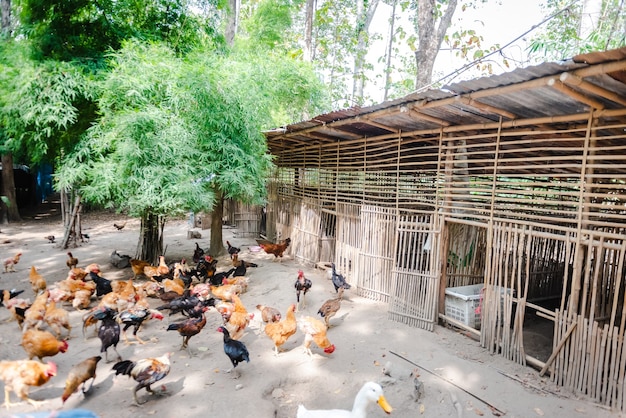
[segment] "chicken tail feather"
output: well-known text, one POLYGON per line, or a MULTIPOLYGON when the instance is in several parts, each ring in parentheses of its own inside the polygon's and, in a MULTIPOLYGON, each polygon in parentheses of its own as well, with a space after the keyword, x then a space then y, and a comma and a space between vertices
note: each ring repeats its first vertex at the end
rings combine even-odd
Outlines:
POLYGON ((130 377, 130 374, 135 364, 130 360, 125 360, 117 362, 113 365, 112 369, 115 370, 116 374, 129 375, 130 377))

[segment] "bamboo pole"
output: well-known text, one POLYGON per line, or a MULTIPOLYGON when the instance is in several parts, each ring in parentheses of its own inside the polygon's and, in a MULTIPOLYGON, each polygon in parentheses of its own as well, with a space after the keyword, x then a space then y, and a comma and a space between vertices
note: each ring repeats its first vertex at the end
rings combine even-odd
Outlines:
POLYGON ((574 322, 569 327, 562 338, 557 344, 555 348, 543 367, 538 375, 542 376, 544 375, 561 350, 573 331, 574 331, 578 323, 574 322))

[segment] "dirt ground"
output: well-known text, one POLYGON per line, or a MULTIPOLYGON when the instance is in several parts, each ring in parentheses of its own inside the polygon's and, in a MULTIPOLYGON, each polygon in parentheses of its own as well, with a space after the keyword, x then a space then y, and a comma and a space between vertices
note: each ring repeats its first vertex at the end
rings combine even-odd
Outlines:
MULTIPOLYGON (((164 389, 162 396, 150 395, 141 389, 139 397, 148 401, 140 407, 133 403, 131 390, 136 383, 125 376, 114 377, 110 363, 99 362, 94 387, 84 396, 78 391, 63 406, 60 398, 69 368, 83 359, 99 354, 100 341, 92 335, 85 341, 81 332, 83 313, 69 308, 73 327, 68 351, 52 358, 58 365, 58 374, 45 385, 31 390, 32 399, 47 401, 38 411, 87 409, 104 418, 149 417, 264 417, 294 418, 299 402, 311 409, 351 408, 355 395, 365 381, 381 382, 395 417, 469 417, 480 416, 533 417, 619 417, 623 416, 558 388, 532 368, 519 366, 487 352, 473 339, 455 330, 439 326, 432 333, 387 320, 385 305, 358 296, 354 288, 346 292, 340 311, 332 320, 328 335, 337 350, 329 356, 315 346, 311 359, 302 350, 303 335, 299 330, 285 345, 286 352, 275 358, 272 341, 262 332, 257 304, 271 305, 284 312, 295 299, 294 283, 299 268, 314 282, 306 306, 297 314, 315 316, 320 305, 334 295, 334 290, 324 271, 300 264, 288 255, 281 263, 262 252, 249 251, 257 243, 251 238, 238 238, 236 228, 224 227, 224 239, 242 248, 241 258, 260 265, 249 270, 250 285, 242 300, 249 310, 257 314, 242 340, 247 346, 252 360, 238 366, 239 380, 226 373, 231 365, 223 350, 222 334, 216 331, 222 320, 216 310, 209 311, 207 326, 189 341, 193 356, 180 350, 181 338, 177 333, 165 331, 179 316, 166 317, 163 321, 150 320, 138 331, 147 344, 117 345, 122 358, 133 360, 173 352, 171 371, 156 389, 164 389), (409 374, 416 369, 425 390, 416 400, 414 383, 409 374)), ((0 289, 27 289, 22 296, 34 298, 28 282, 28 270, 33 264, 50 284, 67 276, 66 253, 58 244, 63 233, 59 216, 46 207, 43 212, 25 216, 24 222, 2 226, 0 234, 0 255, 3 259, 20 250, 23 254, 15 272, 0 274, 0 289), (57 243, 50 243, 44 237, 51 234, 57 237, 57 243)), ((89 241, 70 249, 82 267, 94 262, 100 264, 103 276, 112 279, 126 279, 132 276, 130 268, 118 270, 108 262, 112 250, 133 256, 138 238, 139 221, 111 213, 83 214, 83 232, 89 235, 89 241), (111 224, 128 220, 124 229, 118 232, 111 224)), ((192 229, 201 233, 201 239, 187 239, 190 224, 185 220, 169 221, 165 229, 166 257, 168 262, 191 258, 196 241, 205 249, 209 244, 209 230, 192 229)), ((9 311, 0 307, 0 359, 25 359, 20 343, 20 332, 15 322, 7 322, 9 311)), ((37 410, 23 402, 8 410, 1 409, 0 416, 26 415, 37 410)), ((369 417, 383 417, 385 413, 375 405, 369 405, 369 417)), ((217 270, 226 269, 230 260, 222 257, 217 270)), ((155 308, 162 302, 154 298, 151 303, 155 308)))

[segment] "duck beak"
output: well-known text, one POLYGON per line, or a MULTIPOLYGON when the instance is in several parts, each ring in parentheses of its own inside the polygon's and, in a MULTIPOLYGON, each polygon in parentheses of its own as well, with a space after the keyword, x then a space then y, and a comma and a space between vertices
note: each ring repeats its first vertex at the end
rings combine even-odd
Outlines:
POLYGON ((381 395, 378 400, 377 402, 380 407, 384 410, 386 414, 390 414, 391 413, 393 409, 389 404, 386 399, 383 395, 381 395))

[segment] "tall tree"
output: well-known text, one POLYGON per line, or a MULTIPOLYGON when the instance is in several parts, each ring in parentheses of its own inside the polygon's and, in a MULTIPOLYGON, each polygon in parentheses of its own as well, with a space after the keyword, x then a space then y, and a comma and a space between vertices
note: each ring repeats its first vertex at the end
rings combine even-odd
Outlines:
MULTIPOLYGON (((153 262, 163 252, 163 228, 168 218, 207 209, 219 214, 224 197, 250 202, 262 202, 266 192, 265 181, 272 166, 262 129, 272 114, 270 105, 279 94, 274 91, 276 80, 285 79, 288 72, 276 74, 282 65, 271 57, 266 57, 267 63, 234 61, 230 56, 204 50, 184 58, 176 57, 172 51, 162 45, 129 43, 118 53, 113 54, 110 65, 112 69, 99 84, 101 119, 88 132, 88 136, 62 162, 57 179, 59 186, 77 185, 85 201, 126 210, 130 215, 140 217, 142 226, 136 256, 153 262)), ((225 251, 221 235, 221 216, 211 232, 211 253, 216 256, 225 251)), ((310 97, 300 97, 301 102, 310 101, 310 97)), ((300 76, 299 81, 305 81, 309 74, 300 76)), ((301 85, 289 91, 294 94, 301 85)))
POLYGON ((417 69, 415 80, 415 90, 431 84, 434 63, 447 30, 451 23, 452 18, 457 6, 457 0, 447 0, 443 1, 429 0, 418 0, 413 4, 416 8, 416 15, 414 21, 415 29, 418 35, 417 46, 414 52, 417 69))
POLYGON ((316 0, 306 0, 305 7, 304 41, 303 54, 303 59, 309 62, 313 60, 313 27, 315 15, 315 8, 316 0))
MULTIPOLYGON (((2 164, 2 189, 4 193, 1 205, 1 219, 4 223, 5 218, 9 221, 20 221, 21 219, 17 202, 14 178, 13 161, 13 157, 12 150, 4 146, 0 151, 0 157, 2 164)), ((0 42, 9 42, 10 38, 11 16, 11 0, 0 0, 0 42)), ((3 140, 2 143, 6 145, 8 138, 8 134, 3 127, 4 123, 0 123, 0 136, 3 140)))
POLYGON ((365 68, 365 57, 369 43, 369 29, 378 5, 379 0, 356 0, 356 48, 354 54, 353 86, 352 93, 353 100, 358 104, 363 104, 363 92, 365 81, 364 66, 365 68))
POLYGON ((225 36, 227 45, 232 47, 234 43, 235 37, 238 31, 240 19, 241 0, 228 0, 228 6, 226 22, 226 27, 225 36))
POLYGON ((314 65, 321 75, 330 93, 333 108, 342 107, 348 107, 354 105, 352 94, 354 83, 353 77, 354 71, 354 64, 353 59, 355 52, 355 0, 350 0, 322 1, 318 6, 315 14, 311 50, 314 65))
POLYGON ((101 116, 97 124, 88 130, 87 135, 61 162, 56 179, 58 187, 76 187, 85 201, 125 211, 142 219, 136 257, 154 262, 163 252, 163 228, 168 217, 181 215, 190 210, 198 210, 213 204, 213 194, 200 180, 209 175, 197 153, 197 142, 182 116, 182 94, 179 87, 182 64, 169 49, 159 46, 146 47, 132 42, 111 57, 111 69, 97 85, 99 96, 98 102, 101 116))
POLYGON ((8 36, 8 32, 10 28, 11 24, 11 0, 0 0, 0 33, 4 36, 8 36))

